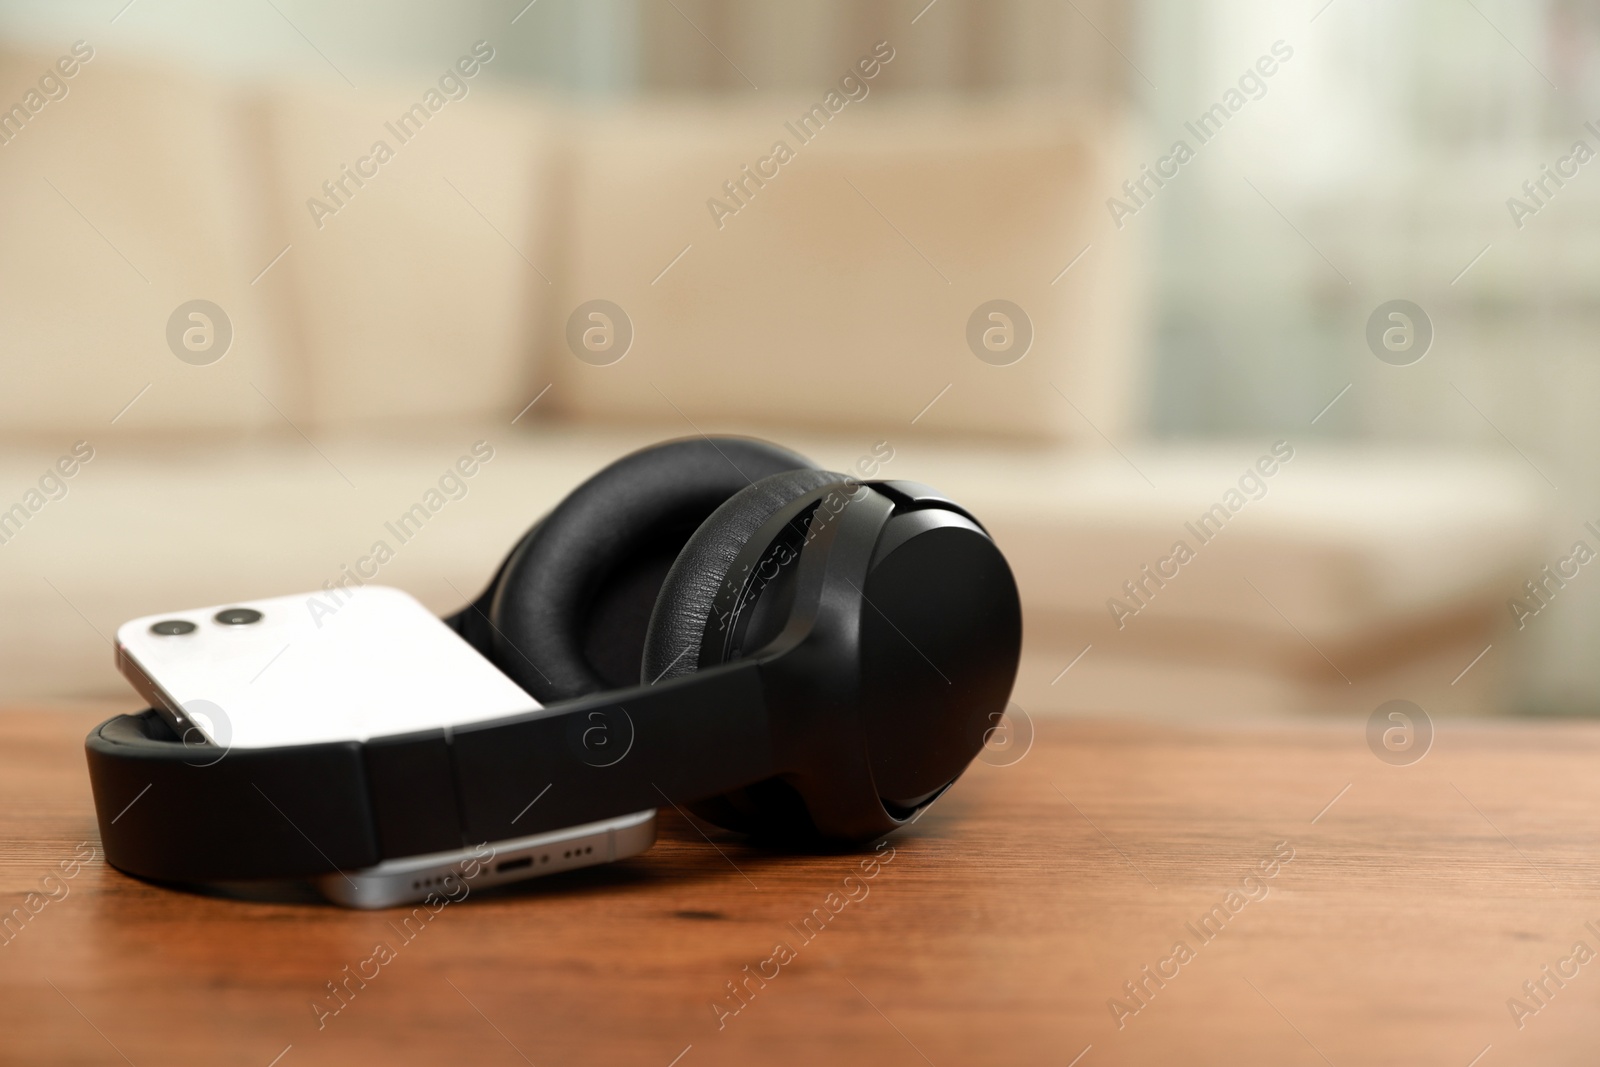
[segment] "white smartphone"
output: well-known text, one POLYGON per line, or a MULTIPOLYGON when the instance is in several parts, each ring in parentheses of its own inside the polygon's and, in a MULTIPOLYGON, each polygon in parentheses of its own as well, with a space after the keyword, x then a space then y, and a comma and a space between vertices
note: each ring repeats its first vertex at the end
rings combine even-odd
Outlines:
MULTIPOLYGON (((152 615, 127 622, 117 630, 116 655, 119 670, 183 738, 194 739, 196 731, 224 754, 230 750, 366 739, 476 722, 535 710, 542 706, 410 595, 390 587, 370 585, 341 591, 337 603, 321 592, 152 615)), ((451 852, 391 859, 373 868, 326 876, 317 883, 329 898, 351 906, 382 907, 427 897, 448 876, 458 879, 470 869, 477 884, 495 884, 632 856, 653 844, 655 812, 651 809, 613 820, 451 852), (495 859, 484 863, 485 846, 495 859)))

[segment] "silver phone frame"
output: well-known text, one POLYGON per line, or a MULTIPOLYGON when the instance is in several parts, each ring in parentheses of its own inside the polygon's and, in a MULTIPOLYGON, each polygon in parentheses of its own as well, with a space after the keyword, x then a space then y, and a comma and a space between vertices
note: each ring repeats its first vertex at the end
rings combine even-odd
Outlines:
POLYGON ((432 896, 452 897, 464 886, 467 891, 518 882, 527 879, 606 863, 640 854, 652 846, 656 838, 656 809, 648 809, 619 817, 464 849, 386 860, 372 867, 317 876, 313 883, 325 898, 343 906, 361 909, 379 909, 420 902, 432 896))

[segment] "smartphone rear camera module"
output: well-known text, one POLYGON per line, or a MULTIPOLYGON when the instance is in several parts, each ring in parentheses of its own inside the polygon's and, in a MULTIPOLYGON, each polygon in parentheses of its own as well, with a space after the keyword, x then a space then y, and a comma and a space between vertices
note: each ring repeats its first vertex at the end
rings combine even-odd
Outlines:
POLYGON ((230 626, 249 625, 260 621, 263 617, 261 612, 253 609, 245 608, 230 608, 217 612, 213 619, 220 624, 230 626))
POLYGON ((190 621, 176 619, 158 621, 150 627, 150 632, 162 636, 177 636, 191 633, 196 630, 196 625, 190 621))

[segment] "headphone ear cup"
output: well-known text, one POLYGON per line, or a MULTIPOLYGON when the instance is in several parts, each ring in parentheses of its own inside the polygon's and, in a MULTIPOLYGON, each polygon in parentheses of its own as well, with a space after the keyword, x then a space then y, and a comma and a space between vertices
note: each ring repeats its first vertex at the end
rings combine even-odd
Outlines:
POLYGON ((646 685, 691 673, 700 667, 701 651, 716 598, 740 552, 760 528, 781 509, 809 493, 845 481, 844 475, 812 469, 776 473, 740 490, 715 510, 686 541, 662 583, 646 631, 639 682, 646 685))
MULTIPOLYGON (((640 682, 644 685, 689 674, 699 669, 708 626, 713 625, 713 606, 738 556, 752 538, 778 511, 814 491, 846 481, 843 475, 817 470, 795 470, 770 476, 740 491, 718 508, 686 542, 661 586, 646 634, 640 682)), ((694 814, 726 829, 778 839, 803 840, 818 836, 802 797, 786 780, 773 778, 689 806, 694 814)))
POLYGON ((517 543, 500 564, 484 590, 471 602, 443 621, 484 657, 493 661, 495 654, 495 634, 491 616, 494 599, 510 562, 539 529, 537 522, 517 543))
POLYGON ((675 440, 623 456, 575 489, 522 539, 503 564, 489 592, 455 618, 456 631, 486 650, 491 661, 538 701, 545 704, 633 684, 638 673, 644 637, 661 582, 687 538, 725 501, 753 482, 778 472, 810 467, 803 456, 755 439, 725 437, 675 440))

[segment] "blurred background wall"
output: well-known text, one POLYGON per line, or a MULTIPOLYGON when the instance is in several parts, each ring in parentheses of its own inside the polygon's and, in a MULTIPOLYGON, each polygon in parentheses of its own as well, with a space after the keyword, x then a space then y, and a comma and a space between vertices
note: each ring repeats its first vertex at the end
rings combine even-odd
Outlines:
POLYGON ((1582 141, 1600 151, 1596 13, 1572 0, 1263 1, 937 0, 756 4, 717 0, 551 0, 433 4, 183 3, 113 0, 0 10, 0 102, 17 99, 77 40, 95 57, 0 155, 4 341, 4 486, 19 499, 36 468, 82 437, 105 442, 73 493, 0 550, 0 579, 43 623, 16 624, 0 657, 8 695, 70 698, 117 691, 102 642, 121 619, 161 609, 315 588, 365 545, 375 520, 425 489, 431 469, 483 434, 497 442, 503 466, 382 575, 444 611, 475 590, 518 530, 597 464, 658 436, 727 430, 791 439, 837 467, 891 441, 894 475, 937 483, 990 515, 1025 587, 1030 649, 1017 699, 1025 707, 1100 713, 1367 712, 1382 699, 1405 696, 1446 711, 1600 711, 1600 662, 1587 649, 1600 621, 1600 581, 1583 570, 1532 600, 1526 584, 1594 533, 1594 348, 1598 167, 1583 165, 1518 220, 1507 204, 1582 141), (316 226, 305 204, 479 40, 495 58, 335 214, 316 226), (1296 457, 1147 607, 1125 589, 1280 440, 1296 457), (894 57, 746 206, 721 191, 882 41, 894 57), (202 295, 230 311, 237 348, 205 368, 174 361, 162 331, 175 306, 202 295), (1380 360, 1364 338, 1373 309, 1398 298, 1422 307, 1434 333, 1427 355, 1403 367, 1380 360), (994 297, 1027 309, 1035 345, 1023 358, 997 367, 969 349, 968 317, 994 297), (569 316, 599 297, 626 309, 637 340, 616 363, 583 359, 566 340, 569 316), (1165 182, 1128 189, 1180 139, 1196 151, 1165 182), (1203 140, 1190 127, 1220 102, 1227 117, 1203 140), (1142 610, 1118 626, 1113 599, 1142 610), (740 208, 716 223, 711 197, 740 208))

